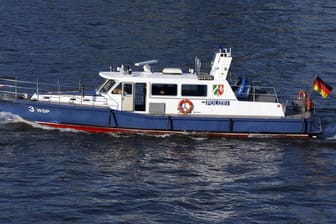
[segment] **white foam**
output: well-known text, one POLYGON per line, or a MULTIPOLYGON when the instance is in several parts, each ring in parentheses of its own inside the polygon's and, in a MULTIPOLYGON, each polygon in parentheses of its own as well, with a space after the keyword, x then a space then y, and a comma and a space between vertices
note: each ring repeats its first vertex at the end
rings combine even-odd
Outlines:
POLYGON ((38 124, 38 123, 26 120, 17 115, 6 112, 0 112, 0 125, 3 124, 19 123, 23 123, 28 125, 34 128, 37 128, 45 130, 58 130, 62 132, 67 132, 82 133, 86 133, 88 132, 73 129, 67 128, 59 129, 61 128, 56 128, 45 125, 38 124))
POLYGON ((16 123, 24 121, 23 120, 20 116, 16 115, 6 112, 0 112, 0 124, 12 123, 16 123))
POLYGON ((333 124, 330 124, 326 127, 324 129, 324 134, 322 135, 326 136, 327 141, 328 140, 336 140, 336 123, 331 123, 333 124))

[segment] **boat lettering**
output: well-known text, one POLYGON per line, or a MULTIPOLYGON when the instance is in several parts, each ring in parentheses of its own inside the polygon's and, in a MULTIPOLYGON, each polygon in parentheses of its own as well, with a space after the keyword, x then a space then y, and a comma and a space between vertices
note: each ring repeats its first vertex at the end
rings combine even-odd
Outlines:
POLYGON ((228 100, 206 100, 205 103, 207 106, 218 106, 216 105, 223 106, 230 106, 230 101, 228 100))
POLYGON ((47 114, 48 113, 51 111, 49 109, 41 108, 36 108, 32 106, 29 106, 28 108, 29 112, 34 113, 34 112, 47 114))

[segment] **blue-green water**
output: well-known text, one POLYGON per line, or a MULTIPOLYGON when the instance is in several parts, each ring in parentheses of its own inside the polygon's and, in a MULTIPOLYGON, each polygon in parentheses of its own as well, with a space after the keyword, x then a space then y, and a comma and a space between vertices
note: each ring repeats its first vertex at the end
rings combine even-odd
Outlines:
MULTIPOLYGON (((196 139, 185 136, 174 137, 97 135, 67 131, 50 130, 22 123, 7 123, 1 113, 0 136, 0 222, 5 223, 335 223, 336 193, 336 103, 334 91, 324 100, 315 92, 311 92, 325 131, 321 139, 300 141, 294 140, 252 139, 246 140, 224 139, 196 139)), ((213 53, 218 46, 231 47, 234 57, 232 75, 244 75, 268 85, 277 87, 282 99, 294 97, 300 89, 310 89, 315 74, 319 74, 330 86, 335 86, 336 32, 336 2, 328 0, 323 2, 309 1, 207 1, 86 1, 15 1, 3 1, 0 7, 0 66, 1 76, 14 76, 20 79, 75 82, 82 78, 91 84, 98 83, 98 72, 123 63, 132 64, 137 61, 156 59, 164 66, 179 66, 185 70, 193 66, 195 55, 201 59, 204 69, 208 68, 213 53)))

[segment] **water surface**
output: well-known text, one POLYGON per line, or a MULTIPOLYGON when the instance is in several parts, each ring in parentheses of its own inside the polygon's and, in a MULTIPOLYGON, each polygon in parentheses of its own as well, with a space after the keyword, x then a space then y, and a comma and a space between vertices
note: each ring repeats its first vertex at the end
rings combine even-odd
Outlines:
MULTIPOLYGON (((336 203, 335 151, 336 145, 335 98, 333 92, 326 100, 313 91, 312 96, 323 124, 325 132, 321 139, 300 141, 296 140, 253 139, 246 140, 232 139, 197 139, 186 136, 168 136, 162 137, 135 135, 128 136, 102 135, 44 129, 34 125, 17 122, 5 122, 6 114, 0 113, 0 220, 4 223, 335 223, 336 203)), ((42 1, 15 1, 3 2, 0 7, 0 70, 3 76, 13 76, 23 79, 53 82, 76 83, 83 78, 90 86, 98 82, 97 73, 112 66, 157 58, 162 67, 179 66, 186 70, 194 66, 194 57, 198 56, 202 61, 203 69, 207 70, 214 51, 220 46, 231 47, 234 56, 232 76, 247 76, 265 85, 277 86, 281 100, 294 97, 300 89, 309 90, 315 74, 319 74, 329 85, 336 86, 334 75, 336 54, 335 34, 336 4, 332 1, 252 1, 248 0, 232 1, 131 1, 42 1)))

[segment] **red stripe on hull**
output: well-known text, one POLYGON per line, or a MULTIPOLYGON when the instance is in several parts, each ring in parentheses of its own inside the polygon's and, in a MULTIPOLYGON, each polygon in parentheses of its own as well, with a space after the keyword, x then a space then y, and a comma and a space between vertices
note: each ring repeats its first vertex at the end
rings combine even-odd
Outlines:
POLYGON ((286 138, 305 139, 311 137, 315 137, 308 134, 258 134, 252 133, 254 134, 244 133, 227 133, 205 132, 191 132, 175 131, 153 130, 128 129, 126 128, 116 128, 100 127, 80 125, 66 124, 62 124, 43 122, 37 122, 38 124, 55 128, 60 129, 70 129, 82 131, 92 133, 105 133, 128 134, 137 134, 160 135, 183 135, 204 137, 227 138, 286 138))

